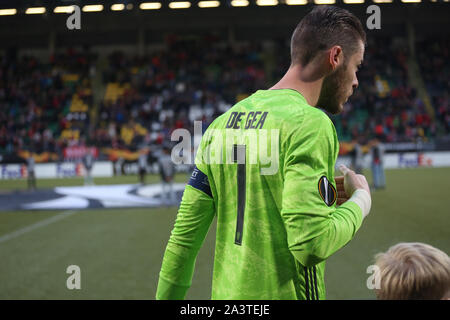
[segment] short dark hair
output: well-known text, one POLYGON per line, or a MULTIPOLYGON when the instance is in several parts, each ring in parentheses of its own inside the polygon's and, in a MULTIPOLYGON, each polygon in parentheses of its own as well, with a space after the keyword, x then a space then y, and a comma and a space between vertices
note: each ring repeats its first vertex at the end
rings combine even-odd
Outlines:
POLYGON ((366 34, 360 21, 357 17, 347 10, 333 6, 328 6, 320 5, 313 8, 299 23, 293 33, 291 40, 291 65, 300 63, 302 66, 306 66, 317 54, 320 51, 328 49, 335 45, 341 46, 343 50, 345 59, 352 55, 356 50, 358 46, 358 40, 361 40, 365 45, 366 41, 366 34))

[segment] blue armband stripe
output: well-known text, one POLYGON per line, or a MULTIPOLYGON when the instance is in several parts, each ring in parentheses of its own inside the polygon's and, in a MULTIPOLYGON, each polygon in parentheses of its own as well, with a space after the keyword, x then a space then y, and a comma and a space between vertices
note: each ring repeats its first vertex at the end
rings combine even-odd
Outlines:
POLYGON ((209 183, 208 178, 205 174, 196 167, 195 167, 192 173, 189 181, 188 184, 197 189, 204 192, 205 193, 211 197, 212 197, 212 195, 209 183))

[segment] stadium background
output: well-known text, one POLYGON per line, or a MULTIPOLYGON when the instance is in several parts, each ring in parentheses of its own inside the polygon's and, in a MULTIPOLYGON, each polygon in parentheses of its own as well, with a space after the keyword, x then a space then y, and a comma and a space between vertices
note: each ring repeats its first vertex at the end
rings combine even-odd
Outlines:
MULTIPOLYGON (((41 299, 153 299, 162 257, 176 214, 176 208, 129 200, 128 194, 119 199, 103 198, 113 189, 103 188, 103 197, 89 196, 99 186, 129 186, 144 199, 159 182, 155 161, 160 147, 177 127, 193 131, 193 121, 202 120, 204 130, 213 119, 239 100, 258 90, 270 87, 287 69, 289 62, 289 38, 298 21, 314 4, 290 6, 281 1, 276 6, 259 6, 254 0, 244 7, 233 7, 230 1, 221 1, 217 8, 199 8, 198 1, 190 1, 190 9, 171 9, 164 0, 159 10, 142 10, 138 1, 2 1, 0 5, 0 207, 0 299, 41 299), (65 22, 71 13, 54 13, 54 7, 73 4, 80 6, 103 4, 102 11, 81 12, 81 30, 68 30, 65 22), (54 199, 56 190, 70 186, 64 199, 51 209, 25 210, 22 204, 37 198, 54 199), (93 171, 95 186, 84 186, 82 158, 88 148, 94 148, 96 159, 93 171), (149 152, 147 186, 138 186, 137 161, 141 150, 149 152), (81 290, 68 290, 66 267, 77 264, 81 269, 81 290), (27 191, 27 159, 31 154, 36 161, 37 191, 27 191), (45 14, 25 14, 30 7, 45 7, 45 14), (109 209, 93 208, 100 202, 109 209)), ((450 177, 449 34, 449 4, 445 1, 406 3, 394 0, 389 3, 365 2, 350 4, 339 1, 335 4, 350 9, 365 23, 368 5, 377 4, 381 10, 381 30, 367 30, 368 42, 364 64, 359 74, 360 87, 347 103, 343 114, 332 117, 341 142, 340 161, 348 162, 355 140, 363 144, 367 176, 371 182, 369 140, 379 138, 386 146, 386 189, 373 191, 373 211, 353 241, 329 259, 326 274, 328 299, 374 298, 373 292, 366 288, 367 270, 375 254, 400 241, 422 241, 449 252, 448 182, 450 177)), ((193 282, 188 299, 209 299, 214 242, 214 231, 212 227, 198 258, 193 282)), ((182 186, 189 176, 189 166, 180 166, 176 181, 182 186)))

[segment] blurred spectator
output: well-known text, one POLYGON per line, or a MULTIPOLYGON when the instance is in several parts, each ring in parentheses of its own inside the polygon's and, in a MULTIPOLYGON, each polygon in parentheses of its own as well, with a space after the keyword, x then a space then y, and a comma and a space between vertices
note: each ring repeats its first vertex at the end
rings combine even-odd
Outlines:
POLYGON ((351 154, 352 160, 352 166, 354 171, 358 174, 362 174, 362 171, 364 167, 364 156, 363 152, 362 147, 358 140, 355 140, 353 150, 351 154))
POLYGON ((141 185, 145 185, 145 178, 147 171, 147 150, 143 149, 142 148, 139 152, 138 162, 139 172, 139 180, 141 185))
POLYGON ((174 205, 176 200, 175 197, 175 193, 173 187, 173 181, 175 173, 175 167, 170 155, 172 149, 168 145, 164 145, 162 149, 162 153, 158 159, 158 164, 161 177, 162 189, 162 196, 163 204, 167 205, 174 205))
POLYGON ((386 187, 384 167, 384 157, 385 149, 382 143, 377 139, 375 139, 370 142, 372 159, 372 167, 373 185, 375 189, 380 189, 380 188, 384 189, 386 187))
POLYGON ((36 185, 35 166, 35 161, 33 156, 31 152, 30 152, 27 159, 27 165, 28 177, 27 182, 29 191, 30 190, 34 190, 36 189, 36 185))
POLYGON ((92 176, 92 170, 94 163, 95 159, 94 158, 93 152, 90 147, 88 147, 85 155, 83 158, 83 162, 85 169, 85 179, 84 181, 85 185, 92 185, 94 184, 92 176))

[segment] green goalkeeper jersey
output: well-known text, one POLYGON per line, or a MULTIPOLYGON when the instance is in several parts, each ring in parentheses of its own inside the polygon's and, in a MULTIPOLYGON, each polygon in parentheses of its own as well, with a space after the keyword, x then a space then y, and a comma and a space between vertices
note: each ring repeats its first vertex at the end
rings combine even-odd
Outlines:
POLYGON ((175 223, 164 256, 156 295, 156 299, 183 299, 191 283, 197 254, 215 216, 217 222, 212 291, 212 299, 325 299, 324 271, 326 259, 350 241, 362 223, 362 210, 356 203, 348 201, 337 208, 334 168, 339 148, 336 132, 333 124, 327 115, 320 109, 310 106, 300 93, 291 89, 260 90, 235 105, 211 124, 203 136, 195 161, 196 167, 184 192, 175 223))

